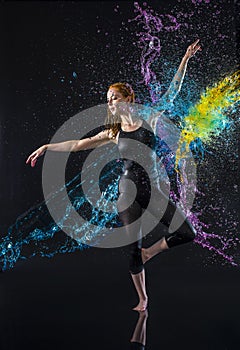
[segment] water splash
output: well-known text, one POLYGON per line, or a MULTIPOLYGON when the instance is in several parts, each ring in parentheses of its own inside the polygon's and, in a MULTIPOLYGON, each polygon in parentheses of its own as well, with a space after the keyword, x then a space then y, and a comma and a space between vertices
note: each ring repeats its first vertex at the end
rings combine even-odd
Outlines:
POLYGON ((141 73, 143 77, 143 82, 149 90, 152 102, 154 103, 158 101, 160 96, 161 90, 161 83, 157 80, 156 73, 152 70, 152 66, 156 59, 159 58, 161 50, 161 45, 160 36, 161 32, 168 31, 166 32, 176 31, 180 28, 180 24, 174 16, 169 14, 161 14, 159 15, 155 13, 149 8, 143 9, 136 1, 134 4, 135 8, 135 12, 138 12, 137 16, 129 21, 130 22, 134 21, 137 22, 138 26, 142 26, 143 31, 137 32, 136 35, 138 39, 137 44, 141 51, 140 61, 141 67, 141 73))
MULTIPOLYGON (((213 136, 219 136, 223 130, 230 127, 233 121, 230 116, 234 116, 240 103, 240 70, 231 75, 227 76, 221 81, 212 87, 208 87, 205 92, 201 96, 199 102, 190 108, 188 115, 184 118, 183 122, 184 126, 181 133, 178 150, 176 156, 177 164, 182 157, 189 151, 189 145, 195 141, 198 147, 200 146, 199 141, 200 139, 205 144, 213 142, 213 136)), ((201 147, 203 152, 203 147, 201 147)))
MULTIPOLYGON (((189 104, 199 87, 197 86, 191 91, 192 82, 187 82, 189 95, 184 101, 178 102, 174 109, 169 104, 161 105, 160 109, 170 110, 172 120, 178 120, 181 128, 179 147, 176 153, 164 158, 168 168, 176 170, 175 182, 177 178, 177 191, 171 191, 171 198, 177 202, 181 201, 180 205, 197 231, 198 235, 194 242, 214 253, 217 256, 223 257, 224 261, 236 266, 233 256, 225 252, 239 243, 238 237, 235 237, 233 232, 222 234, 205 232, 206 224, 200 220, 203 210, 198 209, 196 214, 192 212, 188 209, 187 196, 188 191, 200 194, 193 182, 189 181, 185 169, 185 158, 189 158, 189 152, 192 152, 198 160, 203 160, 206 153, 211 153, 206 148, 207 144, 213 144, 222 131, 230 128, 234 120, 229 118, 236 112, 236 108, 239 101, 239 73, 237 72, 210 88, 207 88, 205 93, 201 95, 199 103, 189 109, 189 104)), ((144 9, 135 2, 136 11, 138 14, 133 20, 137 22, 138 26, 142 26, 143 31, 137 32, 138 42, 138 46, 141 50, 141 73, 143 77, 143 82, 148 88, 150 94, 151 100, 154 104, 160 100, 162 84, 157 81, 156 75, 152 68, 154 63, 160 56, 162 47, 161 46, 160 36, 165 29, 170 29, 164 27, 163 22, 164 15, 160 15, 150 9, 144 9)), ((176 23, 171 29, 176 31, 179 29, 190 27, 185 18, 194 16, 192 12, 188 14, 180 12, 176 17, 172 16, 171 19, 177 18, 176 23), (180 23, 180 18, 184 20, 180 23)), ((167 134, 163 135, 160 121, 157 126, 157 135, 164 140, 171 138, 171 128, 165 128, 167 134)), ((208 0, 204 1, 191 1, 196 5, 204 5, 211 3, 208 0)), ((220 12, 215 5, 213 16, 216 19, 220 12)), ((223 39, 223 37, 218 30, 218 37, 223 39)), ((161 177, 161 169, 159 169, 159 174, 161 177)), ((165 151, 163 147, 160 153, 165 151)))
POLYGON ((200 211, 197 213, 189 213, 188 218, 191 223, 192 223, 196 230, 197 235, 193 242, 198 244, 203 248, 207 249, 211 252, 217 257, 222 257, 224 262, 224 263, 228 263, 234 266, 239 266, 235 260, 234 256, 228 253, 231 248, 236 247, 239 243, 239 239, 230 234, 228 235, 221 235, 218 233, 209 233, 205 230, 211 226, 202 222, 199 217, 203 213, 200 211))
MULTIPOLYGON (((103 237, 102 230, 106 235, 106 230, 101 229, 109 226, 109 234, 112 227, 121 225, 118 218, 117 209, 111 212, 109 209, 113 200, 117 198, 118 194, 118 187, 119 175, 121 171, 121 162, 116 162, 115 166, 113 166, 102 175, 98 183, 94 183, 86 194, 83 194, 81 177, 83 173, 77 175, 72 179, 62 188, 51 194, 46 201, 30 209, 19 217, 14 224, 9 227, 7 235, 0 240, 0 263, 3 271, 13 268, 18 259, 23 259, 30 258, 37 255, 44 257, 50 258, 59 253, 69 253, 88 248, 89 241, 93 247, 103 237), (47 208, 47 204, 57 198, 62 199, 58 202, 58 206, 65 205, 64 198, 61 193, 65 187, 73 206, 64 207, 65 215, 59 219, 59 226, 55 222, 50 215, 47 208), (72 210, 79 212, 86 220, 86 224, 80 227, 70 220, 72 210), (95 208, 88 199, 97 190, 98 186, 103 189, 101 199, 100 197, 95 208), (73 233, 72 238, 63 233, 59 227, 61 226, 63 229, 70 226, 73 233), (96 225, 95 231, 90 229, 91 224, 96 225)), ((94 163, 90 168, 85 171, 85 175, 90 174, 94 163)))
MULTIPOLYGON (((234 266, 238 266, 235 260, 234 256, 229 253, 233 247, 236 247, 240 242, 239 238, 235 236, 233 230, 228 232, 228 230, 223 234, 216 232, 212 229, 210 224, 207 224, 200 219, 204 212, 209 212, 209 207, 206 205, 204 208, 192 210, 192 209, 188 204, 188 198, 187 194, 189 191, 196 194, 198 196, 204 196, 204 194, 199 192, 195 184, 191 179, 187 173, 185 167, 186 167, 186 163, 185 159, 181 159, 181 176, 177 176, 177 180, 180 196, 180 200, 181 201, 177 200, 186 216, 192 224, 195 229, 197 234, 194 242, 201 246, 203 248, 207 249, 215 255, 215 257, 222 257, 224 262, 224 263, 228 263, 234 266), (205 230, 209 229, 213 232, 210 233, 205 230)), ((211 208, 215 211, 220 208, 211 208)), ((224 212, 223 215, 227 215, 224 212)))
MULTIPOLYGON (((209 233, 204 230, 209 227, 199 219, 204 211, 201 209, 194 213, 186 208, 188 207, 186 192, 191 190, 197 194, 198 190, 194 185, 190 183, 185 171, 184 163, 184 159, 187 159, 190 149, 199 159, 203 159, 206 149, 206 145, 212 145, 214 148, 214 140, 216 143, 216 137, 220 137, 222 132, 235 126, 235 117, 240 101, 240 75, 238 71, 226 77, 221 81, 208 88, 201 95, 199 102, 190 108, 188 114, 181 122, 184 126, 181 131, 178 148, 175 159, 175 167, 178 174, 178 185, 181 200, 182 208, 186 215, 197 231, 196 243, 212 252, 216 256, 222 257, 224 261, 229 263, 233 266, 238 266, 233 256, 227 252, 239 244, 239 238, 234 235, 234 230, 220 234, 216 232, 209 233)), ((206 213, 210 209, 205 207, 206 213)), ((225 216, 224 209, 222 215, 225 216)))
MULTIPOLYGON (((3 269, 12 268, 18 259, 29 257, 36 255, 51 257, 58 253, 64 253, 86 248, 85 243, 90 239, 94 238, 95 233, 91 232, 92 236, 88 236, 88 227, 82 227, 81 237, 82 241, 77 241, 65 235, 61 235, 59 227, 53 222, 47 211, 45 204, 32 209, 17 219, 16 223, 9 228, 8 233, 0 242, 0 261, 3 265, 3 269), (26 251, 26 248, 31 250, 30 254, 26 251)), ((162 47, 161 48, 160 34, 172 31, 179 34, 174 40, 186 40, 186 35, 182 34, 181 29, 191 28, 191 22, 187 23, 188 19, 188 15, 184 14, 181 16, 185 17, 185 23, 179 24, 180 14, 159 15, 149 8, 144 10, 135 2, 135 8, 138 14, 134 19, 128 20, 137 24, 138 29, 140 25, 144 27, 140 34, 137 30, 135 35, 138 35, 138 47, 141 51, 140 63, 141 65, 141 73, 143 77, 143 84, 148 87, 152 102, 158 101, 162 88, 162 82, 157 81, 157 77, 153 67, 156 58, 160 56, 162 47)), ((195 240, 195 242, 223 257, 227 261, 234 265, 233 257, 226 254, 226 250, 237 242, 231 236, 227 237, 222 237, 218 234, 204 232, 209 227, 200 220, 201 214, 209 208, 203 208, 196 213, 188 212, 187 214, 197 230, 198 236, 195 240), (220 247, 215 243, 216 239, 219 243, 220 247)), ((86 201, 82 198, 80 177, 78 176, 66 184, 72 199, 74 205, 94 221, 102 220, 102 226, 106 217, 101 217, 101 212, 96 212, 93 216, 93 211, 86 206, 86 201)), ((198 138, 196 134, 187 140, 187 145, 196 151, 202 157, 206 151, 204 143, 206 138, 198 138)), ((175 159, 176 155, 171 155, 168 151, 164 154, 164 144, 163 147, 162 155, 167 157, 168 161, 169 169, 174 170, 175 159)), ((219 41, 223 41, 224 37, 220 32, 219 25, 213 16, 216 26, 214 27, 217 33, 214 43, 219 45, 219 41)), ((96 83, 92 81, 89 83, 97 85, 95 90, 100 91, 105 95, 105 85, 102 81, 96 83)), ((105 193, 109 199, 114 191, 114 184, 112 184, 113 188, 107 187, 105 193)), ((200 21, 197 32, 208 27, 200 21)), ((62 218, 65 225, 69 225, 68 219, 68 212, 66 212, 66 217, 62 218)), ((193 4, 208 3, 209 1, 192 0, 193 4)), ((210 131, 206 140, 210 142, 213 134, 210 131)), ((91 87, 87 93, 92 94, 97 92, 91 87)), ((74 71, 71 77, 77 80, 78 76, 74 71)), ((97 76, 99 69, 99 61, 97 67, 94 73, 97 76)), ((179 186, 182 192, 183 190, 182 184, 180 181, 179 186)), ((172 197, 176 196, 176 191, 172 191, 172 197)), ((94 68, 91 62, 87 62, 92 69, 94 68)), ((225 129, 228 125, 229 120, 225 125, 221 124, 225 129)), ((185 111, 186 100, 182 107, 185 111)), ((182 165, 183 179, 184 177, 184 168, 182 165)), ((189 121, 189 129, 191 125, 193 121, 189 121)), ((68 41, 72 35, 67 35, 68 41)), ((129 72, 127 72, 125 77, 129 77, 129 72)), ((62 77, 62 82, 68 80, 62 77)), ((105 65, 107 59, 102 61, 105 65)), ((78 40, 75 41, 73 45, 77 44, 78 40)), ((201 18, 198 12, 198 18, 201 18)), ((97 233, 96 238, 100 232, 97 233)))

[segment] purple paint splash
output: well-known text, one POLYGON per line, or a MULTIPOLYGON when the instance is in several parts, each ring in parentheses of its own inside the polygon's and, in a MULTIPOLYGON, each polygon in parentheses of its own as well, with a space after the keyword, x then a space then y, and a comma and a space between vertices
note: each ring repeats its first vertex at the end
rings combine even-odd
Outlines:
POLYGON ((200 221, 198 216, 202 213, 198 213, 191 213, 188 217, 189 221, 192 223, 196 230, 197 234, 196 238, 195 238, 194 242, 216 254, 214 255, 221 256, 224 260, 224 261, 229 263, 233 266, 239 266, 235 261, 234 256, 230 255, 226 251, 239 243, 239 239, 231 237, 221 236, 216 233, 208 233, 204 231, 204 228, 208 228, 209 226, 200 221), (215 244, 211 243, 211 239, 215 241, 215 244), (221 247, 217 247, 218 244, 221 247))
POLYGON ((208 233, 203 230, 207 229, 211 226, 201 221, 200 218, 204 211, 208 209, 207 207, 198 211, 197 213, 193 213, 190 209, 188 203, 188 199, 187 192, 189 192, 204 196, 204 194, 199 192, 193 181, 189 181, 189 177, 185 169, 186 164, 181 167, 181 175, 182 180, 178 179, 178 187, 181 194, 180 200, 182 205, 183 210, 195 229, 197 234, 194 242, 207 249, 217 255, 223 257, 224 261, 229 263, 233 266, 238 266, 236 262, 234 261, 234 257, 226 253, 226 251, 239 243, 239 239, 231 236, 227 236, 226 234, 222 235, 215 233, 208 233), (214 244, 210 242, 214 240, 214 244))
MULTIPOLYGON (((135 21, 138 26, 142 26, 142 31, 135 33, 138 38, 137 42, 137 46, 141 51, 140 61, 141 67, 141 75, 144 77, 142 83, 148 88, 152 102, 155 103, 159 100, 162 84, 157 81, 156 74, 152 69, 152 65, 161 53, 161 44, 160 35, 164 32, 179 32, 179 40, 186 39, 186 36, 181 34, 181 29, 185 30, 189 27, 189 23, 185 23, 187 18, 194 16, 194 11, 188 14, 180 12, 175 16, 171 14, 157 14, 150 7, 143 9, 136 1, 134 4, 137 16, 127 22, 135 21), (181 17, 184 23, 179 23, 181 17)), ((197 235, 195 242, 204 248, 206 248, 217 256, 222 257, 225 262, 229 263, 233 266, 238 266, 233 257, 226 251, 234 247, 239 243, 239 239, 230 234, 208 233, 205 231, 211 226, 201 221, 200 217, 206 209, 206 213, 209 208, 199 209, 194 213, 189 208, 187 201, 187 192, 192 191, 199 196, 205 196, 198 191, 193 183, 190 183, 183 165, 181 169, 181 181, 178 177, 178 187, 181 199, 181 204, 185 211, 186 216, 196 229, 197 235)), ((194 5, 206 4, 210 3, 210 0, 191 0, 194 5)), ((178 196, 172 191, 170 195, 174 201, 178 201, 178 196)), ((145 2, 142 6, 146 6, 145 2)), ((213 17, 220 13, 218 12, 213 17)))
MULTIPOLYGON (((189 190, 188 186, 186 187, 183 182, 178 179, 178 187, 181 194, 181 200, 182 208, 186 215, 189 221, 195 229, 196 233, 196 237, 194 240, 194 242, 202 247, 207 249, 217 256, 222 257, 224 262, 232 265, 233 266, 238 266, 233 255, 226 253, 229 249, 238 245, 240 241, 236 236, 235 238, 231 236, 227 237, 224 235, 222 236, 216 233, 209 233, 204 231, 212 226, 203 222, 200 218, 204 211, 203 209, 197 212, 193 213, 190 209, 186 209, 186 199, 184 196, 185 189, 189 190), (210 241, 214 240, 214 244, 210 241)), ((170 191, 170 197, 175 203, 179 202, 179 198, 174 191, 170 191)), ((194 190, 197 194, 201 194, 200 193, 195 186, 194 190)))
POLYGON ((143 82, 149 90, 152 102, 154 103, 158 101, 161 90, 161 83, 156 79, 156 75, 151 68, 151 65, 155 62, 156 58, 160 56, 161 48, 160 33, 164 31, 170 32, 175 31, 179 29, 181 25, 177 21, 176 17, 172 15, 168 14, 154 14, 153 10, 149 8, 143 9, 136 1, 134 4, 135 8, 135 12, 138 12, 138 14, 135 18, 127 20, 129 22, 136 21, 138 25, 142 25, 143 30, 135 34, 138 38, 137 45, 142 50, 140 59, 141 69, 141 73, 143 77, 143 82))

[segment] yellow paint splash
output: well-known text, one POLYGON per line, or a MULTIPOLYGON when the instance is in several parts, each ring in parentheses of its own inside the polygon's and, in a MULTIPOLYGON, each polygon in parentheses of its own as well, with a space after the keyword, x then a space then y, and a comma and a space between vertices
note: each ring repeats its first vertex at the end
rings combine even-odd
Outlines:
POLYGON ((203 143, 211 142, 212 136, 217 136, 226 126, 228 119, 226 113, 233 112, 238 102, 240 102, 240 70, 227 77, 212 87, 206 89, 206 91, 201 95, 198 103, 190 108, 188 115, 184 119, 184 128, 181 132, 178 149, 176 155, 176 167, 178 164, 180 159, 184 157, 189 150, 189 144, 197 138, 201 139, 203 143))

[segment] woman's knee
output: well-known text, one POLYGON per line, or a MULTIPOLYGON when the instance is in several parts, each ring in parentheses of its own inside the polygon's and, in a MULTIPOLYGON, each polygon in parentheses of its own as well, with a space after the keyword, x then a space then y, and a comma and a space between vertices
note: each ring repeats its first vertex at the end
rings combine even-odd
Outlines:
POLYGON ((195 239, 196 235, 196 231, 192 225, 187 221, 185 221, 181 227, 181 228, 176 231, 165 236, 165 239, 167 244, 169 248, 179 245, 191 242, 195 239))

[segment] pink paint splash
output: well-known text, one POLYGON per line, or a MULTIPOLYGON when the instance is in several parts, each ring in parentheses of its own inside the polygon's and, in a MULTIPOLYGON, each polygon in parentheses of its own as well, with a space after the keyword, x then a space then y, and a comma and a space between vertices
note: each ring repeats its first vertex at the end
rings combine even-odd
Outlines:
POLYGON ((182 181, 178 180, 178 185, 181 196, 180 201, 186 215, 193 226, 196 230, 197 235, 194 241, 196 243, 212 252, 216 255, 222 257, 224 261, 229 263, 233 266, 238 266, 236 262, 234 261, 234 257, 226 252, 226 251, 239 243, 239 239, 230 235, 229 236, 225 233, 221 235, 217 233, 208 233, 203 230, 210 228, 210 226, 200 220, 200 216, 202 215, 205 210, 208 210, 207 206, 203 209, 199 210, 197 213, 193 213, 190 209, 188 203, 188 199, 187 192, 189 192, 204 196, 204 194, 199 192, 194 182, 189 181, 189 176, 185 170, 185 166, 182 166, 181 169, 182 181), (210 241, 214 240, 214 244, 210 241))
POLYGON ((182 26, 177 22, 177 18, 172 15, 168 14, 155 14, 152 9, 148 8, 144 9, 136 2, 134 4, 135 8, 135 12, 138 13, 136 17, 127 21, 129 22, 136 21, 138 26, 142 26, 143 30, 135 34, 138 38, 137 45, 142 50, 140 59, 141 69, 141 73, 143 77, 143 82, 149 90, 150 96, 153 103, 158 102, 161 89, 161 83, 156 79, 156 75, 151 68, 151 66, 160 55, 161 49, 160 33, 165 31, 169 32, 176 31, 182 26))
MULTIPOLYGON (((137 46, 141 51, 140 61, 141 67, 141 72, 143 79, 142 83, 148 88, 152 103, 156 103, 159 99, 161 91, 162 84, 157 80, 156 75, 152 68, 153 63, 160 57, 161 51, 161 43, 160 36, 164 32, 177 32, 181 35, 181 28, 188 28, 189 23, 179 23, 180 17, 185 22, 187 18, 194 16, 194 11, 188 14, 178 13, 176 17, 171 14, 157 14, 149 7, 143 9, 136 1, 134 4, 137 15, 127 22, 136 22, 138 27, 143 29, 136 33, 137 39, 137 46)), ((231 264, 233 266, 237 266, 233 256, 227 253, 229 249, 234 247, 239 243, 239 239, 230 234, 208 233, 205 231, 211 227, 199 219, 204 212, 208 212, 208 208, 201 209, 196 213, 191 212, 188 202, 187 192, 192 191, 196 194, 201 195, 195 185, 188 180, 184 167, 181 170, 182 180, 178 179, 178 186, 180 194, 182 207, 186 208, 185 213, 189 220, 196 229, 197 235, 194 242, 212 252, 214 256, 222 257, 224 262, 231 264)), ((210 0, 192 0, 192 4, 197 6, 210 3, 210 0)), ((172 200, 178 201, 178 197, 175 193, 171 193, 172 200)), ((143 6, 147 6, 145 2, 143 6)), ((217 10, 216 14, 220 13, 217 10)), ((183 36, 184 40, 187 37, 183 36)))
POLYGON ((217 256, 221 256, 224 260, 224 261, 229 263, 233 266, 239 266, 235 261, 234 257, 226 252, 228 249, 239 244, 239 239, 236 237, 234 238, 230 236, 226 237, 225 235, 221 236, 216 233, 208 233, 204 231, 204 228, 208 228, 209 226, 200 221, 199 217, 200 213, 191 213, 188 217, 189 220, 196 229, 197 235, 194 241, 196 243, 212 252, 217 256), (216 246, 216 242, 214 246, 211 242, 213 239, 218 242, 219 247, 216 246))

